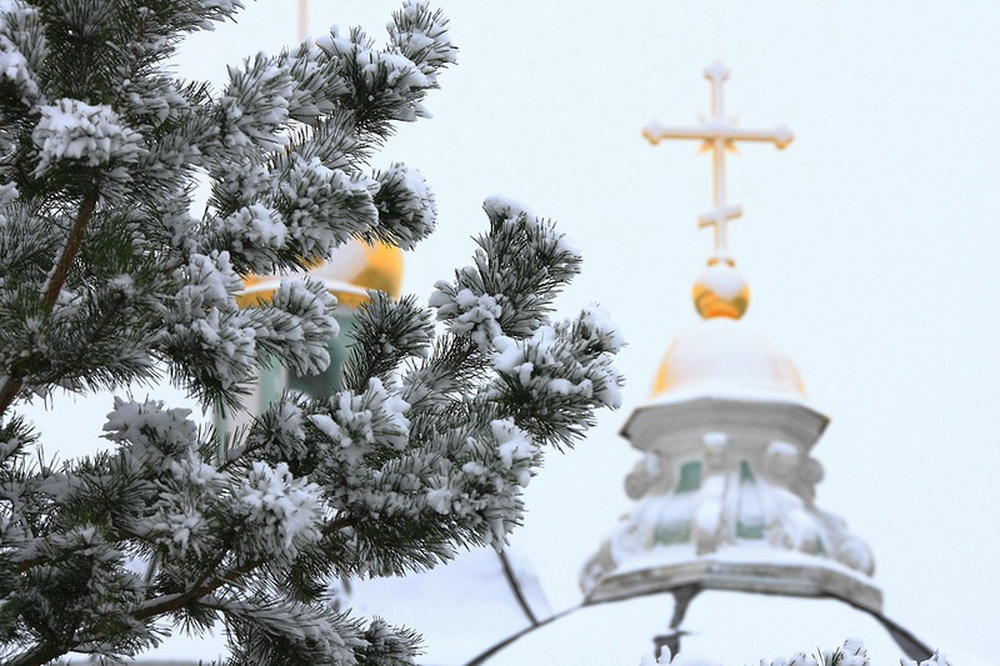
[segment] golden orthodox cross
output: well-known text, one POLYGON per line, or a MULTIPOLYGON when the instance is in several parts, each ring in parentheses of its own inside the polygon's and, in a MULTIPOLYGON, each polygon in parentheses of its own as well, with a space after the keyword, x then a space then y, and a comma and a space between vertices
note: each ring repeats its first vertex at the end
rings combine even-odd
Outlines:
POLYGON ((728 249, 727 226, 729 221, 738 218, 742 213, 740 206, 730 205, 726 202, 725 151, 736 152, 736 141, 772 142, 780 149, 786 148, 794 138, 792 132, 783 126, 768 130, 751 130, 737 127, 725 117, 723 102, 723 85, 730 72, 720 63, 716 62, 705 69, 704 74, 711 84, 711 99, 712 115, 697 128, 666 127, 652 122, 643 129, 643 135, 654 145, 664 139, 690 139, 702 141, 702 151, 711 151, 713 159, 713 196, 714 210, 699 217, 699 227, 712 226, 714 233, 714 259, 733 263, 728 249))

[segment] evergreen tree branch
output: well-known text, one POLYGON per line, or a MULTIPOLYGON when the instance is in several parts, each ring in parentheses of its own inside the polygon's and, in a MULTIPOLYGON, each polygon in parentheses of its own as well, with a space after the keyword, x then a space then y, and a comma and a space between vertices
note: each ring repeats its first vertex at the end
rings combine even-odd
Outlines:
POLYGON ((10 661, 6 662, 6 666, 43 666, 65 654, 67 650, 61 648, 50 644, 40 644, 26 652, 19 655, 10 661))
MULTIPOLYGON (((229 585, 240 587, 245 578, 252 575, 268 562, 265 558, 260 558, 249 561, 218 576, 211 574, 227 556, 233 552, 231 545, 219 552, 214 561, 186 592, 160 596, 143 602, 139 608, 130 613, 131 617, 138 621, 143 621, 159 616, 179 611, 189 607, 203 605, 199 602, 224 586, 229 585)), ((52 644, 40 645, 21 656, 11 664, 40 665, 55 659, 76 648, 77 644, 67 644, 60 646, 52 644)), ((326 535, 355 525, 354 518, 346 517, 331 521, 323 527, 322 532, 326 535)), ((42 557, 19 563, 15 570, 20 575, 31 568, 43 564, 57 564, 42 557)))
POLYGON ((258 559, 247 563, 229 571, 225 574, 213 579, 204 578, 198 581, 187 591, 183 593, 164 596, 149 600, 131 615, 138 620, 143 620, 164 614, 177 611, 195 603, 200 599, 214 592, 225 585, 238 585, 242 578, 251 573, 266 563, 266 560, 258 559))
POLYGON ((51 277, 46 289, 43 302, 46 313, 50 312, 55 303, 58 296, 65 283, 74 261, 80 250, 85 232, 93 216, 97 201, 97 194, 88 194, 83 199, 65 245, 56 263, 51 277))
POLYGON ((0 387, 0 416, 4 415, 18 394, 23 384, 23 380, 15 375, 9 374, 4 380, 2 387, 0 387))
MULTIPOLYGON (((85 232, 92 219, 97 201, 97 194, 89 194, 84 196, 66 242, 56 263, 43 297, 43 311, 46 316, 51 312, 81 246, 85 232)), ((15 368, 11 368, 0 390, 0 417, 2 417, 13 402, 23 385, 23 379, 15 368)))

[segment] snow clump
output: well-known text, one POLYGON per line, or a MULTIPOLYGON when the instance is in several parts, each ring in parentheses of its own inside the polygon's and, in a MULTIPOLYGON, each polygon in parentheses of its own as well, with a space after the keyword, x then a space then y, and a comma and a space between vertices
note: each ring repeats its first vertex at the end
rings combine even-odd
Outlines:
POLYGON ((373 200, 373 194, 378 188, 378 183, 370 177, 360 174, 349 174, 340 169, 327 167, 318 158, 306 159, 294 154, 278 185, 275 193, 289 236, 300 244, 304 256, 324 256, 356 235, 378 224, 378 211, 373 200))
POLYGON ((377 176, 380 188, 375 200, 379 213, 380 225, 392 226, 394 244, 405 250, 413 249, 416 243, 429 235, 434 230, 437 212, 435 201, 422 175, 416 169, 410 169, 403 163, 395 163, 388 169, 377 176))
POLYGON ((410 423, 405 414, 411 406, 396 393, 388 391, 378 378, 371 378, 365 392, 358 394, 345 390, 330 398, 331 411, 327 414, 313 414, 308 417, 312 424, 336 446, 337 450, 331 452, 331 456, 352 466, 379 443, 399 452, 404 449, 409 439, 410 423))
POLYGON ((30 105, 32 100, 36 99, 39 95, 39 88, 24 56, 6 36, 0 34, 0 77, 11 81, 21 93, 21 102, 26 105, 30 105))
POLYGON ((271 329, 257 328, 254 333, 257 342, 271 337, 285 345, 282 358, 287 368, 300 375, 316 374, 326 370, 330 362, 329 341, 340 333, 339 324, 331 312, 337 301, 321 281, 315 280, 285 279, 280 285, 273 298, 272 304, 280 313, 271 329))
POLYGON ((0 78, 9 80, 13 84, 20 95, 20 102, 28 107, 44 101, 33 71, 44 60, 47 50, 47 44, 44 34, 28 29, 29 24, 38 23, 38 10, 28 5, 22 0, 0 0, 0 78))
POLYGON ((210 358, 206 367, 224 387, 231 387, 247 378, 253 366, 256 348, 255 331, 237 308, 232 295, 242 287, 242 282, 234 271, 227 252, 213 252, 209 255, 192 254, 187 265, 175 271, 175 278, 184 284, 173 301, 171 311, 165 312, 165 321, 170 335, 179 344, 198 348, 210 358))
POLYGON ((539 447, 533 440, 530 434, 519 428, 515 424, 511 418, 493 420, 491 424, 492 434, 498 444, 498 452, 505 468, 514 474, 520 487, 526 487, 532 475, 531 464, 539 452, 539 447))
POLYGON ((621 350, 625 343, 623 336, 608 311, 593 302, 582 309, 579 319, 580 326, 584 329, 589 338, 600 340, 605 351, 616 353, 621 350))
MULTIPOLYGON (((476 294, 469 288, 462 289, 451 295, 451 285, 444 281, 440 281, 435 284, 436 290, 429 300, 429 305, 438 309, 438 319, 450 319, 450 329, 457 334, 468 333, 479 348, 485 351, 490 349, 490 341, 503 335, 499 320, 502 313, 502 307, 494 296, 489 294, 476 294)), ((462 271, 468 274, 475 273, 476 269, 472 267, 465 267, 462 271)))
POLYGON ((263 536, 268 554, 275 556, 295 555, 302 544, 318 540, 321 536, 319 525, 322 520, 322 505, 319 486, 304 479, 295 479, 289 471, 287 463, 282 462, 273 468, 263 462, 254 462, 248 477, 241 482, 238 498, 244 514, 250 524, 259 529, 258 537, 263 536))
POLYGON ((387 25, 393 50, 404 55, 416 64, 425 76, 430 86, 437 87, 437 70, 456 61, 457 48, 451 43, 445 22, 439 13, 430 13, 426 3, 416 0, 407 0, 401 10, 393 16, 395 21, 387 25))
POLYGON ((190 409, 182 408, 165 409, 163 401, 150 400, 140 403, 115 397, 113 410, 107 415, 107 420, 103 428, 104 438, 117 443, 131 443, 135 455, 139 456, 156 449, 162 453, 156 457, 171 456, 187 449, 191 442, 197 441, 197 426, 189 417, 192 413, 190 409))
POLYGON ((523 217, 530 222, 535 222, 539 219, 535 214, 532 209, 518 201, 502 195, 493 195, 486 198, 483 204, 483 208, 487 215, 492 219, 515 219, 523 217))
POLYGON ((261 246, 266 248, 279 249, 284 247, 286 240, 287 230, 277 213, 260 204, 254 204, 241 208, 220 221, 220 231, 231 237, 234 248, 240 251, 248 251, 261 246))
POLYGON ((32 134, 33 143, 39 150, 39 162, 34 172, 35 176, 41 176, 48 172, 53 165, 64 160, 77 160, 90 167, 105 165, 112 161, 135 161, 139 155, 141 138, 139 134, 122 124, 114 110, 106 105, 90 105, 76 99, 62 98, 53 104, 40 107, 41 117, 32 134))
POLYGON ((316 45, 333 59, 339 61, 357 77, 354 84, 360 90, 369 91, 369 101, 374 103, 377 90, 378 100, 393 120, 412 122, 421 117, 428 117, 429 113, 416 101, 421 91, 435 86, 412 60, 402 53, 373 50, 363 35, 340 36, 338 26, 332 26, 330 35, 316 40, 316 45))

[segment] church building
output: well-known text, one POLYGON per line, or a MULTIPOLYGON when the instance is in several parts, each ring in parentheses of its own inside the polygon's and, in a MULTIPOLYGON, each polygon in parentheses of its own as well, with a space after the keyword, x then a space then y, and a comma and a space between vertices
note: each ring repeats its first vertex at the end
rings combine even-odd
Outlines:
POLYGON ((747 130, 728 121, 723 106, 723 86, 730 73, 718 62, 705 70, 712 94, 711 116, 695 129, 649 125, 643 135, 652 143, 672 139, 699 141, 712 158, 713 206, 698 222, 714 232, 714 244, 705 269, 695 280, 692 296, 700 320, 679 333, 666 351, 649 398, 628 416, 620 433, 641 456, 624 485, 633 506, 581 567, 581 603, 554 613, 546 603, 542 585, 514 553, 472 552, 445 567, 405 579, 365 581, 356 585, 348 602, 358 610, 393 618, 423 633, 428 644, 427 665, 636 664, 643 653, 668 647, 677 664, 737 666, 760 659, 791 658, 800 651, 856 649, 854 639, 862 642, 874 664, 895 665, 902 659, 930 660, 933 649, 882 610, 883 592, 871 582, 876 560, 865 540, 849 531, 845 519, 816 505, 816 487, 823 479, 823 466, 813 452, 830 419, 809 401, 795 363, 742 319, 751 301, 749 287, 738 271, 727 233, 727 226, 743 212, 727 201, 725 158, 740 142, 764 142, 784 149, 794 138, 788 129, 747 130))

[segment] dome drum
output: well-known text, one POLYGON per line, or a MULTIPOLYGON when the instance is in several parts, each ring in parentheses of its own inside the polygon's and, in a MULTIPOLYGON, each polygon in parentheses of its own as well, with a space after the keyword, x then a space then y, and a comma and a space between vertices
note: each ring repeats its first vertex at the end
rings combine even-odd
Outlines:
POLYGON ((707 432, 720 431, 732 434, 739 431, 742 438, 749 438, 767 442, 776 440, 794 442, 806 454, 823 433, 829 422, 829 417, 802 404, 779 401, 749 401, 727 398, 700 397, 677 402, 657 401, 638 407, 629 417, 620 432, 637 450, 646 451, 668 448, 673 451, 687 441, 700 441, 707 432))
POLYGON ((722 398, 709 396, 677 400, 667 395, 635 410, 621 431, 634 448, 646 454, 626 480, 627 495, 637 502, 586 565, 580 581, 586 598, 594 602, 671 590, 686 586, 811 597, 832 596, 871 610, 880 609, 881 593, 865 579, 874 571, 874 559, 866 543, 848 532, 845 521, 815 506, 815 486, 823 477, 822 465, 809 454, 828 423, 828 418, 799 401, 722 398))

